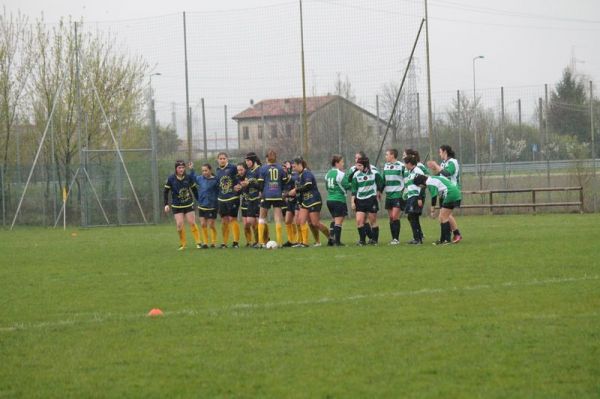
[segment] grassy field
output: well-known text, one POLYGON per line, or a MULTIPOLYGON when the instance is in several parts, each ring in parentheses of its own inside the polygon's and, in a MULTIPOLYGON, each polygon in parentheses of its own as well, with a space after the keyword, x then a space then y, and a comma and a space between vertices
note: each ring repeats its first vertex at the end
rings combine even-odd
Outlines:
MULTIPOLYGON (((259 250, 245 249, 176 251, 177 239, 173 226, 57 230, 28 228, 0 232, 0 397, 211 397, 454 398, 599 398, 600 394, 600 215, 540 215, 464 217, 458 220, 465 240, 455 246, 396 246, 259 250), (145 314, 156 306, 165 312, 164 318, 149 318, 145 314)), ((439 237, 439 225, 427 219, 423 224, 428 243, 439 237)), ((347 223, 343 238, 349 244, 357 239, 353 222, 347 223)), ((390 240, 386 221, 382 221, 382 242, 390 240)), ((408 224, 403 220, 401 241, 408 241, 408 224)))

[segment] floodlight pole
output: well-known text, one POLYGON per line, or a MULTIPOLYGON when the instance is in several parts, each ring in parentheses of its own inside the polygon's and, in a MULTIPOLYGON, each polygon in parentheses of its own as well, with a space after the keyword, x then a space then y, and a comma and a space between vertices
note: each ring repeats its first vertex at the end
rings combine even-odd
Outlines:
POLYGON ((187 131, 188 151, 187 153, 188 157, 188 161, 192 161, 192 134, 191 119, 189 101, 189 90, 188 67, 187 44, 186 14, 187 13, 183 12, 184 50, 185 74, 186 101, 186 123, 187 131))
POLYGON ((428 127, 429 149, 429 153, 433 155, 433 124, 432 109, 431 86, 430 61, 429 39, 428 20, 428 4, 427 0, 424 0, 425 8, 425 24, 426 46, 426 56, 427 78, 428 102, 428 127))
MULTIPOLYGON (((303 109, 302 122, 303 126, 302 147, 302 156, 306 159, 308 156, 308 140, 307 117, 306 92, 305 67, 304 47, 303 26, 303 15, 302 0, 299 0, 300 12, 300 25, 301 47, 301 59, 302 81, 303 103, 303 109)), ((263 129, 263 138, 265 133, 263 129)))

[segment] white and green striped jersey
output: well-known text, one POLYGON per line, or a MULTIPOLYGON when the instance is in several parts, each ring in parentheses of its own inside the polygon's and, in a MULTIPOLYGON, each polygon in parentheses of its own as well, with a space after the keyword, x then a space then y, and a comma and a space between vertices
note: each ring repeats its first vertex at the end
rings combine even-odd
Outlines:
POLYGON ((337 168, 331 168, 327 173, 325 177, 327 193, 327 200, 332 201, 346 202, 346 187, 344 187, 344 183, 345 173, 337 168))
POLYGON ((358 171, 354 173, 351 186, 353 195, 360 200, 366 199, 375 196, 377 192, 383 185, 383 179, 377 168, 371 166, 370 170, 367 173, 358 171))
POLYGON ((457 160, 453 158, 449 158, 441 163, 440 166, 442 170, 441 175, 445 176, 451 181, 460 189, 461 186, 460 181, 460 168, 459 164, 457 160))
POLYGON ((444 203, 456 202, 462 199, 461 193, 459 188, 449 179, 443 176, 431 176, 427 178, 426 183, 427 186, 432 186, 436 187, 440 196, 444 198, 444 203))
POLYGON ((392 199, 401 198, 404 187, 404 179, 405 167, 403 163, 399 161, 389 163, 385 163, 384 168, 383 174, 385 187, 386 198, 392 199))
POLYGON ((418 175, 424 175, 424 173, 417 165, 411 170, 407 172, 407 176, 405 179, 405 188, 403 198, 406 199, 416 196, 420 195, 421 191, 421 188, 413 183, 414 178, 418 175))

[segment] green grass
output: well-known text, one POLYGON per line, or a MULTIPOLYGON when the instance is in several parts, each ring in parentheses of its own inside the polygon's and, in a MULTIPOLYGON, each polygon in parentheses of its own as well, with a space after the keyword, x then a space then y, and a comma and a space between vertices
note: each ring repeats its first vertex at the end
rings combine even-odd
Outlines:
MULTIPOLYGON (((516 216, 465 217, 458 220, 465 239, 458 246, 396 246, 259 250, 175 250, 178 241, 173 226, 57 230, 28 228, 0 232, 0 397, 279 397, 560 398, 598 398, 600 392, 600 217, 596 215, 516 216), (166 316, 154 319, 144 316, 153 307, 161 308, 166 316)), ((432 220, 423 221, 428 243, 439 236, 439 226, 432 220)), ((348 244, 357 239, 353 221, 347 221, 343 237, 348 244)), ((382 220, 382 243, 390 240, 386 221, 382 220)), ((403 219, 401 241, 408 240, 408 224, 403 219)))

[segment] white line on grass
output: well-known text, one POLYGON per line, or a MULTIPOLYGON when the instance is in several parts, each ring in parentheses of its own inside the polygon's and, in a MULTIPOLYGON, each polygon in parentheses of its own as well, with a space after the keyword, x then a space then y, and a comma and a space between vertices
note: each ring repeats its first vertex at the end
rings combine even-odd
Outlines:
MULTIPOLYGON (((545 285, 585 281, 600 280, 600 275, 589 276, 585 275, 581 277, 573 277, 542 279, 536 279, 524 282, 507 282, 495 285, 485 284, 461 287, 435 288, 426 288, 418 290, 389 292, 369 294, 360 294, 337 298, 330 298, 326 297, 314 299, 295 301, 291 300, 287 301, 267 303, 246 303, 234 304, 220 308, 210 309, 184 309, 176 311, 164 311, 165 316, 178 315, 195 316, 201 314, 210 314, 222 312, 249 309, 273 308, 279 307, 349 302, 378 298, 392 298, 396 297, 426 295, 464 291, 474 291, 498 288, 506 288, 545 285)), ((126 315, 110 313, 106 314, 95 313, 92 318, 84 319, 75 318, 71 319, 33 323, 16 322, 9 326, 0 327, 0 332, 10 332, 51 327, 49 328, 74 325, 80 323, 102 323, 106 321, 121 321, 142 318, 147 315, 139 313, 126 315)), ((598 316, 596 312, 590 316, 598 316)))

